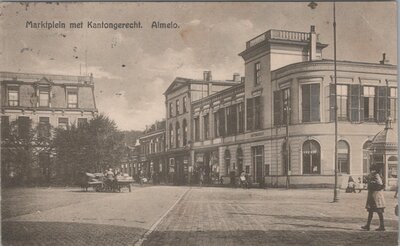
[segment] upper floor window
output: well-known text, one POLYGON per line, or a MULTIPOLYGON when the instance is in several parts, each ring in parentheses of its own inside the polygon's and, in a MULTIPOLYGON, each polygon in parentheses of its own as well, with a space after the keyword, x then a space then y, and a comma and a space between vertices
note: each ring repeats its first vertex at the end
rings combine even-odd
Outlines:
POLYGON ((276 91, 274 93, 274 125, 276 126, 285 125, 289 122, 288 120, 288 116, 290 120, 290 88, 287 88, 282 90, 276 91))
POLYGON ((39 107, 49 107, 50 97, 50 88, 48 87, 42 87, 40 88, 39 89, 39 107))
POLYGON ((302 122, 313 122, 320 121, 320 84, 305 84, 301 86, 302 90, 302 122))
POLYGON ((173 117, 173 104, 171 101, 169 104, 169 117, 173 117))
POLYGON ((67 107, 70 108, 77 108, 78 106, 78 98, 77 91, 68 91, 67 94, 67 107))
POLYGON ((365 122, 366 121, 375 121, 375 87, 371 86, 364 86, 363 89, 363 99, 364 113, 363 113, 365 122))
POLYGON ((199 117, 195 117, 197 118, 194 118, 194 135, 195 141, 199 141, 200 139, 200 126, 199 117))
POLYGON ((243 133, 244 131, 244 103, 242 102, 240 103, 239 103, 237 107, 238 111, 238 133, 243 133))
POLYGON ((219 137, 220 136, 219 127, 219 109, 218 111, 214 113, 214 133, 215 137, 219 137))
POLYGON ((178 98, 176 101, 176 114, 179 115, 180 113, 180 102, 178 98))
POLYGON ((259 95, 258 97, 252 98, 247 99, 247 105, 246 110, 247 108, 247 130, 257 130, 262 128, 263 120, 262 105, 261 98, 259 95))
POLYGON ((392 87, 390 88, 389 89, 389 104, 388 102, 389 107, 389 111, 388 113, 390 117, 391 117, 393 121, 396 121, 397 117, 397 88, 392 87))
POLYGON ((207 112, 207 114, 203 116, 203 121, 204 125, 203 123, 204 129, 204 138, 205 140, 209 138, 210 137, 209 130, 209 115, 207 112))
POLYGON ((19 88, 15 86, 16 87, 8 87, 8 106, 19 106, 19 88))
POLYGON ((182 142, 183 146, 186 146, 187 144, 187 130, 188 132, 187 126, 187 122, 185 118, 182 123, 183 138, 182 142))
POLYGON ((260 62, 256 62, 258 63, 255 63, 254 68, 255 73, 254 74, 255 80, 255 84, 257 85, 261 83, 261 66, 260 62))
POLYGON ((30 129, 31 125, 31 121, 29 117, 23 116, 19 116, 17 121, 18 127, 18 135, 20 138, 27 139, 29 136, 30 129))
POLYGON ((343 121, 348 119, 348 86, 346 85, 337 85, 336 91, 337 97, 337 105, 338 109, 337 114, 338 120, 343 120, 343 121))
POLYGON ((187 98, 185 95, 183 98, 183 113, 186 113, 187 111, 187 98))
POLYGON ((173 148, 173 143, 174 135, 173 126, 171 123, 169 126, 169 148, 173 148))
POLYGON ((176 147, 179 148, 180 146, 180 135, 181 133, 180 126, 179 122, 176 122, 176 147))

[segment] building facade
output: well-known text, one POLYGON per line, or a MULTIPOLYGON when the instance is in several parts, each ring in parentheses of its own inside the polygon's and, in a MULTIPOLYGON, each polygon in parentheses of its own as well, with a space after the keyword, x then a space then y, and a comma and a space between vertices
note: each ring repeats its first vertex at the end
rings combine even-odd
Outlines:
MULTIPOLYGON (((337 109, 338 140, 337 145, 339 186, 346 187, 350 175, 355 180, 361 180, 369 171, 369 166, 377 161, 372 152, 374 136, 385 128, 385 123, 389 120, 393 126, 391 131, 397 135, 397 65, 386 64, 385 59, 376 63, 345 61, 337 61, 337 82, 335 87, 334 61, 323 58, 323 51, 328 45, 320 42, 313 26, 309 32, 300 32, 280 30, 270 30, 246 42, 246 49, 239 54, 244 59, 245 77, 239 79, 239 75, 235 74, 233 80, 219 81, 212 80, 210 72, 204 72, 203 80, 176 78, 165 92, 166 104, 165 153, 166 169, 175 184, 197 183, 200 171, 205 174, 205 183, 214 184, 227 184, 244 170, 254 185, 277 187, 333 187, 335 170, 335 109, 337 109)), ((388 156, 386 164, 382 164, 382 173, 389 189, 397 182, 397 157, 388 156)))
MULTIPOLYGON (((69 125, 74 124, 79 125, 87 122, 97 114, 96 104, 94 94, 94 85, 93 76, 78 76, 22 73, 0 72, 1 92, 1 115, 2 143, 7 140, 11 131, 11 127, 15 125, 20 139, 27 138, 31 129, 36 127, 38 137, 51 137, 53 132, 52 129, 60 127, 65 128, 69 125)), ((29 175, 35 182, 38 180, 49 180, 54 174, 55 170, 52 168, 56 158, 53 153, 43 148, 45 151, 39 151, 34 157, 29 175)), ((2 167, 4 176, 7 177, 11 173, 18 176, 21 171, 16 167, 16 163, 12 163, 2 159, 2 167)))

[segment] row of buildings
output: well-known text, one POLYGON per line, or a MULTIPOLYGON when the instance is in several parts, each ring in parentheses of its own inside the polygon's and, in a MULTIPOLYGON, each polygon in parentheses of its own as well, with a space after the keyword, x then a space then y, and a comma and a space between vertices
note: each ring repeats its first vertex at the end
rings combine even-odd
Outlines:
MULTIPOLYGON (((328 45, 320 42, 313 26, 309 32, 300 32, 280 30, 270 30, 246 42, 245 50, 238 54, 243 58, 245 73, 243 77, 236 73, 228 80, 213 80, 211 71, 204 71, 202 79, 176 78, 165 91, 166 118, 147 128, 133 147, 130 159, 119 168, 133 176, 146 176, 155 182, 170 183, 180 185, 197 183, 201 173, 205 182, 211 184, 229 183, 232 177, 244 171, 255 185, 277 187, 289 185, 293 187, 332 186, 334 182, 335 164, 335 100, 337 104, 338 138, 337 142, 339 183, 346 185, 349 176, 360 177, 368 173, 371 163, 381 165, 387 186, 394 186, 397 181, 397 66, 388 64, 384 59, 377 63, 346 61, 337 61, 337 85, 334 84, 334 62, 323 58, 323 51, 328 45)), ((62 127, 67 124, 83 122, 94 116, 97 112, 94 96, 93 77, 1 73, 1 117, 2 131, 8 127, 9 122, 17 120, 19 126, 29 119, 39 126, 53 125, 62 127)), ((39 171, 46 172, 46 164, 51 158, 45 156, 36 163, 39 171)))
POLYGON ((146 130, 136 146, 140 149, 137 161, 131 171, 142 170, 149 176, 156 175, 158 180, 180 184, 197 183, 201 171, 205 176, 205 183, 230 183, 230 177, 244 171, 248 174, 253 184, 279 187, 289 185, 293 187, 328 186, 334 185, 335 161, 335 96, 337 103, 338 141, 337 145, 339 184, 346 186, 350 175, 356 180, 367 174, 371 163, 381 165, 387 187, 395 187, 397 180, 397 66, 388 64, 385 60, 375 63, 348 61, 337 61, 337 84, 335 89, 334 76, 334 62, 323 58, 323 51, 328 45, 320 42, 313 26, 309 32, 299 32, 279 30, 270 30, 246 42, 246 49, 239 54, 244 59, 245 75, 234 74, 231 80, 214 80, 210 71, 205 71, 202 79, 176 78, 165 92, 166 119, 146 130))

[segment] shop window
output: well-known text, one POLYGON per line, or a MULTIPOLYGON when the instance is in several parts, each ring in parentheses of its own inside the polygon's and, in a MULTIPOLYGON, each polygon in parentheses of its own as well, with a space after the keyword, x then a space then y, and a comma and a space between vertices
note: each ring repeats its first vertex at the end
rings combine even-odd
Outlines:
POLYGON ((349 151, 349 147, 348 143, 342 140, 340 140, 337 147, 338 149, 338 163, 339 173, 351 174, 350 173, 350 164, 349 151))
POLYGON ((397 164, 398 158, 396 156, 392 156, 388 158, 388 178, 397 178, 397 164))
POLYGON ((302 157, 303 163, 303 174, 320 174, 321 172, 321 167, 320 150, 320 146, 317 141, 312 140, 308 140, 303 143, 302 155, 304 156, 302 157))
POLYGON ((319 122, 320 120, 320 84, 306 84, 302 86, 302 122, 319 122))

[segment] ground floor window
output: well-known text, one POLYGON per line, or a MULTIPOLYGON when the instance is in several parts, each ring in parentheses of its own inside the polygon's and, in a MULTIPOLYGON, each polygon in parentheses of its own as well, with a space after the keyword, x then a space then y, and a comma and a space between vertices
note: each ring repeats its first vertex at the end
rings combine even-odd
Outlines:
POLYGON ((302 153, 303 157, 303 174, 320 174, 321 172, 320 148, 320 147, 319 143, 314 140, 308 140, 304 142, 303 147, 302 153))
POLYGON ((348 143, 342 140, 341 139, 338 143, 338 163, 339 173, 343 173, 350 174, 350 166, 349 151, 349 147, 348 143))
POLYGON ((370 161, 370 153, 369 149, 371 146, 372 141, 366 141, 363 146, 363 174, 367 174, 369 173, 370 161))

